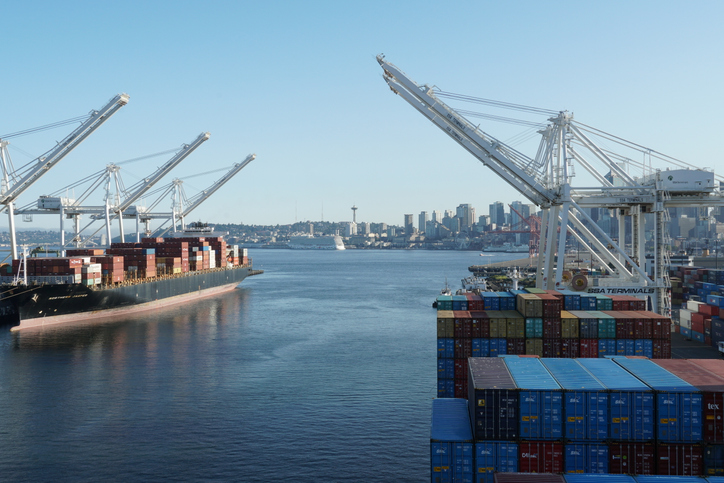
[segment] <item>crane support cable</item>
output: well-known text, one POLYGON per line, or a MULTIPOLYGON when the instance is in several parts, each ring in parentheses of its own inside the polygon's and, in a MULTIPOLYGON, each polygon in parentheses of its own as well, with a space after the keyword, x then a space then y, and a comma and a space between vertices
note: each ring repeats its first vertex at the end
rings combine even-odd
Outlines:
POLYGON ((493 106, 508 109, 536 113, 551 116, 557 115, 560 111, 527 106, 482 98, 481 98, 448 92, 435 89, 435 96, 468 102, 493 106))
POLYGON ((86 120, 90 116, 84 115, 53 123, 33 128, 31 128, 3 135, 0 135, 0 139, 6 139, 14 137, 18 137, 42 131, 64 126, 72 124, 86 120))
MULTIPOLYGON (((630 141, 598 129, 592 127, 579 122, 576 122, 580 129, 603 138, 617 143, 646 154, 652 157, 679 167, 686 167, 696 169, 700 169, 699 167, 681 160, 630 141)), ((721 176, 717 175, 715 176, 718 178, 721 176)))
POLYGON ((547 125, 542 123, 506 117, 487 114, 474 111, 458 109, 455 111, 464 115, 495 121, 507 123, 542 129, 547 125))

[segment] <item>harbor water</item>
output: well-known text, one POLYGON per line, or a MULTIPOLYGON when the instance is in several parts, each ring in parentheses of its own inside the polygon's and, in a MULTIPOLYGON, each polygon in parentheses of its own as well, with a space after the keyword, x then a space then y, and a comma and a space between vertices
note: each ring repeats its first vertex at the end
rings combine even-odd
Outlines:
POLYGON ((471 265, 521 258, 520 254, 496 254, 482 262, 477 252, 437 251, 322 251, 252 250, 255 267, 266 273, 246 279, 235 291, 195 303, 110 322, 14 333, 4 326, 0 331, 0 480, 5 481, 240 481, 248 482, 423 481, 429 479, 430 418, 432 399, 437 396, 436 319, 431 304, 446 281, 455 290, 471 265))

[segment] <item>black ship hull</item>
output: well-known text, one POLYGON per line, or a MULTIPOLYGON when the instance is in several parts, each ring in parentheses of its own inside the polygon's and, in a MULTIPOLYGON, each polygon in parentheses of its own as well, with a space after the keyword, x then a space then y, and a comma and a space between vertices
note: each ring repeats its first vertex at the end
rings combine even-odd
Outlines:
POLYGON ((161 277, 151 280, 105 288, 89 287, 79 284, 65 284, 20 286, 4 291, 3 297, 0 301, 9 317, 14 317, 20 324, 11 328, 12 331, 89 320, 129 315, 134 313, 182 303, 192 300, 217 294, 233 289, 248 276, 255 274, 249 266, 200 271, 176 276, 161 277))

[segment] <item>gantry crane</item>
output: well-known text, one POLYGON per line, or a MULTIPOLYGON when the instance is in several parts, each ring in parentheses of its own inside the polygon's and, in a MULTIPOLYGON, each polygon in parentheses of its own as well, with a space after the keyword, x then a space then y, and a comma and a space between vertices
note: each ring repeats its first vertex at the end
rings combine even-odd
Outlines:
POLYGON ((632 288, 629 293, 652 295, 654 309, 661 314, 668 311, 666 292, 668 285, 666 270, 667 251, 664 227, 667 207, 688 206, 724 206, 714 174, 700 169, 649 170, 636 179, 620 165, 624 160, 613 153, 596 145, 587 134, 592 128, 573 122, 573 114, 563 111, 548 119, 549 124, 540 132, 542 138, 536 157, 530 158, 484 132, 470 122, 459 112, 445 104, 431 87, 418 85, 398 68, 379 55, 377 60, 384 72, 384 79, 391 89, 529 200, 542 209, 540 244, 537 271, 537 286, 544 289, 563 288, 563 274, 567 233, 571 234, 603 267, 611 267, 612 277, 599 283, 632 288), (631 216, 632 247, 630 252, 625 251, 621 235, 621 247, 591 219, 583 208, 604 207, 618 210, 620 235, 625 233, 625 216, 631 216), (653 236, 655 267, 651 277, 644 271, 644 213, 653 212, 655 219, 653 236), (572 186, 575 163, 593 176, 595 187, 572 186), (603 165, 604 173, 599 172, 593 164, 603 165), (607 175, 614 177, 616 182, 609 181, 607 175))
POLYGON ((6 210, 8 214, 11 243, 11 253, 13 260, 18 258, 14 218, 15 202, 20 195, 29 188, 84 140, 122 107, 128 103, 129 98, 128 94, 120 94, 112 98, 101 110, 91 112, 86 120, 53 148, 38 158, 36 163, 24 173, 17 173, 13 167, 7 149, 7 141, 0 140, 0 161, 2 165, 2 186, 0 190, 0 211, 6 210))
POLYGON ((37 202, 37 207, 30 206, 17 210, 17 214, 60 214, 61 246, 65 246, 64 218, 68 217, 74 219, 74 230, 75 234, 73 240, 78 247, 81 242, 81 233, 88 229, 96 220, 104 220, 104 226, 109 244, 111 239, 111 220, 119 219, 121 241, 125 241, 122 218, 125 211, 131 209, 135 212, 134 203, 150 190, 153 186, 191 154, 199 146, 210 138, 210 133, 204 131, 191 144, 183 144, 181 149, 169 160, 151 174, 129 188, 125 188, 120 173, 120 167, 115 164, 110 164, 103 170, 88 178, 93 180, 90 187, 77 199, 71 199, 59 197, 41 196, 37 202), (101 185, 105 185, 104 206, 83 206, 83 202, 87 200, 90 194, 101 185), (90 215, 92 221, 84 227, 80 228, 80 219, 81 215, 90 215))
MULTIPOLYGON (((256 158, 256 154, 250 154, 242 162, 234 164, 224 175, 207 188, 191 198, 187 198, 183 188, 183 180, 177 178, 167 185, 159 188, 150 194, 158 195, 155 200, 148 207, 131 206, 122 214, 126 219, 136 219, 136 229, 137 237, 140 237, 142 223, 145 227, 143 232, 150 236, 152 232, 150 228, 150 220, 165 220, 156 230, 158 236, 162 236, 171 230, 176 231, 177 222, 181 222, 182 230, 185 226, 185 218, 195 209, 235 176, 252 161, 256 158), (171 212, 158 212, 154 211, 157 207, 169 194, 172 198, 171 212), (164 225, 171 221, 171 226, 164 229, 164 225)), ((210 172, 202 173, 193 176, 205 175, 220 170, 215 170, 210 172)))

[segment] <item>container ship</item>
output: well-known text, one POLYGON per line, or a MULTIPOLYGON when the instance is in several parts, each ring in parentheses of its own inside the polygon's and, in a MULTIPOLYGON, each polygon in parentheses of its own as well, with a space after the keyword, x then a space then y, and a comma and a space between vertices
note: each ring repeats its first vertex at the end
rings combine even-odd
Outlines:
POLYGON ((49 258, 25 258, 4 266, 5 273, 0 279, 4 283, 0 303, 0 315, 13 331, 131 314, 214 295, 233 289, 248 276, 263 273, 254 269, 246 250, 234 245, 228 246, 221 236, 185 236, 172 238, 143 238, 139 243, 113 243, 108 249, 81 249, 67 250, 65 257, 49 258))

